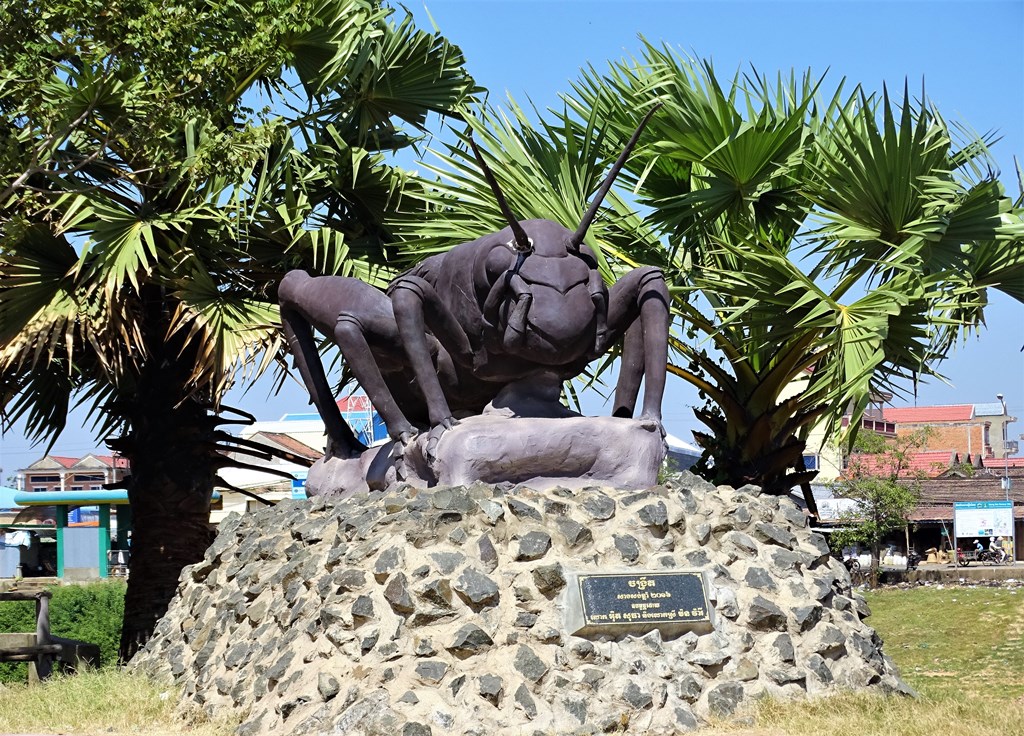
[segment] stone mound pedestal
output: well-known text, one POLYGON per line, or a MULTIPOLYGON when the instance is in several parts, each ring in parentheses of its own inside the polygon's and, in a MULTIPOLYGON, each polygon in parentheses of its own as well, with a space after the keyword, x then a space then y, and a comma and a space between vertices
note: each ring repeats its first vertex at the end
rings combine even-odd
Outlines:
POLYGON ((146 648, 131 661, 132 668, 184 687, 184 698, 212 714, 241 716, 240 734, 465 734, 602 733, 671 734, 696 728, 711 717, 727 717, 753 698, 818 696, 844 689, 910 693, 864 619, 870 612, 821 536, 805 528, 803 514, 790 499, 763 495, 755 488, 715 488, 686 473, 662 486, 634 492, 597 487, 540 491, 480 484, 364 494, 331 505, 324 500, 285 502, 266 510, 225 520, 204 561, 183 571, 177 596, 146 648), (660 574, 699 571, 711 606, 709 624, 690 630, 667 628, 571 625, 578 576, 599 573, 660 574))

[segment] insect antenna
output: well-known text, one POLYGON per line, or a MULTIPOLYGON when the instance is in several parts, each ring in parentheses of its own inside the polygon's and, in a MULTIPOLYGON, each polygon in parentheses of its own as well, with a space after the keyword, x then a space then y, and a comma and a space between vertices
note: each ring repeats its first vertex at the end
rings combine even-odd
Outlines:
POLYGON ((480 167, 495 196, 503 215, 508 222, 512 230, 516 250, 523 252, 533 251, 533 243, 511 210, 491 170, 486 163, 472 136, 472 132, 470 130, 468 140, 480 167))
POLYGON ((640 123, 613 166, 602 184, 584 216, 577 230, 570 240, 570 246, 575 250, 579 248, 589 227, 592 223, 603 200, 636 144, 643 130, 651 117, 663 104, 659 103, 650 110, 640 123))

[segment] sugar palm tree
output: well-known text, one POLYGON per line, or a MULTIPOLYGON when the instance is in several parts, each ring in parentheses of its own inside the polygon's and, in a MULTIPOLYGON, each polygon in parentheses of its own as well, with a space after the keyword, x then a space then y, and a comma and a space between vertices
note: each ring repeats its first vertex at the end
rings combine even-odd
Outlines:
POLYGON ((412 144, 430 112, 446 112, 474 89, 456 48, 363 0, 248 3, 137 3, 130 12, 98 16, 78 0, 0 10, 0 27, 16 30, 19 44, 5 43, 0 53, 0 108, 4 116, 0 217, 0 405, 6 421, 23 420, 34 437, 54 441, 75 402, 89 407, 99 436, 130 461, 131 475, 125 481, 133 513, 133 545, 121 654, 127 658, 147 639, 174 592, 181 568, 201 558, 209 542, 210 495, 227 449, 263 452, 224 432, 224 424, 250 421, 220 404, 231 385, 267 368, 280 353, 275 294, 278 277, 294 266, 372 279, 386 261, 390 234, 383 224, 411 177, 387 164, 384 154, 412 144), (274 111, 250 109, 268 102, 274 111))
MULTIPOLYGON (((723 86, 710 67, 648 43, 642 59, 616 62, 604 74, 587 68, 566 98, 566 108, 534 123, 513 103, 510 115, 484 110, 471 127, 486 146, 509 202, 519 217, 563 217, 585 200, 604 167, 652 104, 661 104, 620 180, 624 194, 612 198, 593 231, 593 243, 606 255, 605 277, 637 262, 659 265, 670 281, 677 329, 669 371, 697 388, 706 403, 695 412, 709 430, 694 435, 704 449, 700 471, 718 483, 756 483, 772 493, 784 493, 814 477, 801 464, 807 433, 820 420, 834 428, 848 410, 855 428, 871 396, 880 390, 907 391, 919 378, 932 375, 963 333, 982 325, 986 288, 997 288, 1024 301, 1021 203, 1007 200, 987 159, 986 140, 970 136, 957 146, 957 134, 927 102, 868 95, 859 89, 821 99, 821 79, 738 77, 723 86), (630 203, 646 216, 632 215, 630 203)), ((443 212, 430 231, 434 248, 498 226, 486 186, 461 146, 452 146, 435 169, 443 177, 430 203, 443 212)))
POLYGON ((819 100, 820 81, 808 76, 770 81, 755 74, 721 85, 710 66, 697 64, 667 49, 646 45, 642 61, 615 63, 607 76, 585 72, 570 103, 583 115, 598 106, 622 137, 645 99, 663 100, 663 110, 649 128, 652 143, 631 161, 640 203, 650 208, 647 223, 667 241, 693 298, 675 302, 684 327, 705 339, 674 342, 679 360, 668 369, 699 388, 708 402, 695 413, 711 431, 694 435, 705 450, 703 471, 717 482, 754 483, 781 494, 814 476, 801 467, 807 431, 820 420, 833 430, 848 411, 854 433, 872 394, 907 391, 920 377, 933 376, 960 336, 982 324, 986 288, 995 287, 1021 300, 1024 259, 1022 211, 1003 194, 981 137, 959 135, 923 97, 915 103, 905 89, 901 102, 855 90, 819 100))

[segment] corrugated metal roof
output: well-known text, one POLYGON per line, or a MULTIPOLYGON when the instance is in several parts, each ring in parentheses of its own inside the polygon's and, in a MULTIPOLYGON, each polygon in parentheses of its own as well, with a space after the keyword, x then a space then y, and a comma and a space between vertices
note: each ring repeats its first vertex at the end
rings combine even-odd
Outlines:
POLYGON ((698 456, 702 455, 702 449, 669 433, 666 433, 665 440, 670 450, 686 454, 692 454, 698 456))
MULTIPOLYGON (((266 488, 277 486, 290 487, 292 481, 287 478, 253 469, 232 467, 220 469, 219 475, 227 483, 237 488, 247 489, 266 488)), ((307 467, 294 464, 273 465, 273 470, 278 470, 293 474, 299 474, 309 471, 307 467)))
POLYGON ((287 434, 279 432, 272 432, 262 431, 251 436, 247 439, 259 442, 261 438, 269 440, 284 449, 295 454, 313 461, 317 460, 323 457, 324 453, 309 446, 297 439, 287 434))
MULTIPOLYGON (((1006 500, 1007 494, 1001 484, 1001 478, 987 473, 981 473, 973 477, 924 480, 920 483, 921 496, 919 504, 909 518, 913 521, 953 521, 953 503, 965 501, 991 501, 1006 500)), ((1014 518, 1024 518, 1024 485, 1014 484, 1008 496, 1014 503, 1014 518)))
POLYGON ((1003 404, 1000 402, 992 402, 988 403, 979 403, 974 405, 975 416, 1001 416, 1005 413, 1003 404))

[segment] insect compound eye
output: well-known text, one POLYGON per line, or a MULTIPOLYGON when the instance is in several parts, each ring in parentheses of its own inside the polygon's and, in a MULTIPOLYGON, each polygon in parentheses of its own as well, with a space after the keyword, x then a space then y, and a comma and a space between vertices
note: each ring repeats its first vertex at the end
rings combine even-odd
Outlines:
POLYGON ((527 243, 526 247, 521 246, 519 242, 514 238, 509 241, 506 245, 512 250, 519 253, 524 253, 528 254, 534 252, 534 242, 532 238, 526 237, 527 243))

